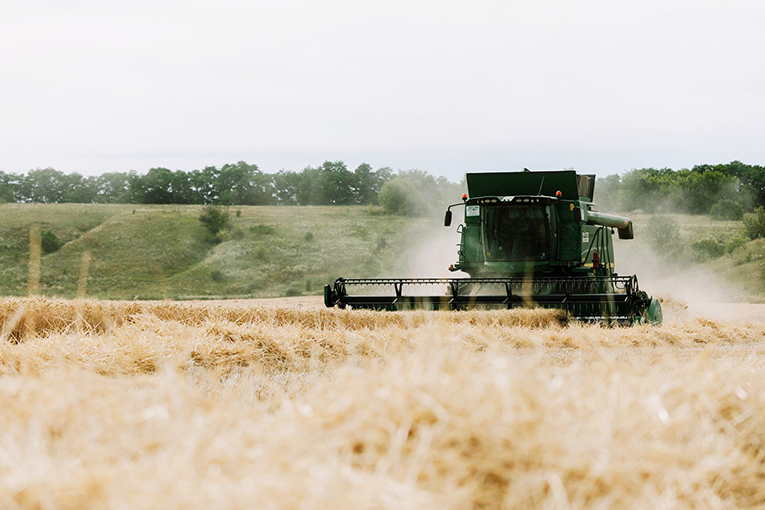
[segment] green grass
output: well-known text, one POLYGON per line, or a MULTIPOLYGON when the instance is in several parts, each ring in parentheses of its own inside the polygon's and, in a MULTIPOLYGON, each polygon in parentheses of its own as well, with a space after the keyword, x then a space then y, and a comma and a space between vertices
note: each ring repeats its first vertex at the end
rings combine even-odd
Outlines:
MULTIPOLYGON (((681 236, 688 245, 692 240, 704 237, 713 237, 726 241, 736 235, 743 225, 741 221, 721 221, 713 220, 708 216, 702 215, 668 214, 662 216, 668 216, 677 222, 681 236)), ((646 230, 652 215, 643 213, 633 213, 623 214, 633 220, 636 238, 645 238, 646 230)))
POLYGON ((721 275, 728 281, 740 288, 746 295, 765 297, 765 239, 761 238, 750 242, 739 248, 728 256, 724 256, 707 264, 710 270, 721 275))
POLYGON ((111 218, 132 210, 133 206, 113 205, 51 204, 42 205, 19 204, 1 204, 0 209, 0 281, 0 288, 4 294, 15 295, 26 295, 28 276, 29 236, 30 225, 35 224, 42 229, 54 231, 63 243, 71 243, 111 218))
POLYGON ((41 293, 50 296, 72 297, 76 295, 84 253, 90 252, 92 258, 87 283, 87 296, 110 299, 142 299, 226 297, 270 297, 290 295, 319 294, 324 284, 339 276, 365 277, 393 273, 406 253, 410 239, 438 226, 429 220, 379 215, 376 210, 365 207, 237 207, 231 209, 232 229, 218 245, 198 220, 200 206, 73 205, 0 204, 0 241, 2 245, 0 294, 23 295, 27 292, 29 246, 28 233, 31 223, 52 231, 65 243, 59 251, 44 256, 42 260, 41 293))

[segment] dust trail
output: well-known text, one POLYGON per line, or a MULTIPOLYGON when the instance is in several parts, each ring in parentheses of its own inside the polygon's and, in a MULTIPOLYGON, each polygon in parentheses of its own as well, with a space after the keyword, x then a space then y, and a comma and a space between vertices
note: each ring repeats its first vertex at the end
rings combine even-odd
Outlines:
POLYGON ((707 317, 726 320, 749 321, 765 321, 765 307, 756 305, 747 306, 740 302, 745 297, 741 290, 729 284, 717 275, 712 274, 695 265, 688 264, 683 266, 650 248, 637 234, 634 240, 618 240, 614 235, 614 244, 617 273, 624 275, 637 275, 641 289, 663 300, 663 307, 668 320, 682 320, 695 317, 707 317))
POLYGON ((428 231, 421 235, 410 238, 412 248, 406 253, 405 258, 401 265, 401 277, 443 278, 456 278, 467 277, 466 273, 449 271, 448 267, 458 261, 458 255, 460 236, 456 229, 460 222, 456 221, 449 227, 444 227, 440 217, 438 221, 434 220, 428 231))

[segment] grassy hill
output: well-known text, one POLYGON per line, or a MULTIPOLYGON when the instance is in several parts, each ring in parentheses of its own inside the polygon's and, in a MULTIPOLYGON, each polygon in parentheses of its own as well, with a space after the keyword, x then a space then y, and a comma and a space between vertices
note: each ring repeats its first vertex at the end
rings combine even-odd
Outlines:
MULTIPOLYGON (((86 295, 105 299, 183 299, 225 297, 270 297, 321 293, 322 286, 339 276, 369 277, 382 275, 435 276, 457 256, 453 240, 437 245, 429 240, 445 232, 439 220, 382 215, 378 209, 366 207, 231 207, 232 230, 217 245, 198 219, 200 206, 154 206, 55 204, 0 204, 0 294, 21 296, 27 294, 30 224, 54 232, 64 244, 59 250, 42 257, 41 293, 50 296, 75 297, 85 254, 90 254, 86 295), (406 265, 419 256, 419 263, 406 265), (430 245, 428 253, 420 248, 430 245)), ((741 289, 741 296, 765 296, 765 240, 752 241, 718 258, 699 262, 696 267, 722 278, 741 289)), ((636 240, 617 243, 617 270, 637 273, 642 281, 670 274, 686 263, 663 253, 665 249, 649 246, 649 215, 630 214, 635 223, 636 240), (649 257, 654 261, 654 269, 646 266, 649 257)), ((685 257, 693 258, 692 241, 708 236, 724 242, 736 236, 741 222, 718 222, 702 216, 671 215, 680 230, 685 257)))
POLYGON ((141 299, 223 297, 263 297, 320 293, 323 285, 338 276, 370 276, 395 269, 399 257, 405 257, 410 240, 437 226, 429 220, 384 216, 376 209, 365 207, 237 207, 231 209, 232 231, 217 245, 198 220, 201 206, 166 206, 35 204, 5 204, 0 207, 0 241, 2 248, 0 255, 0 294, 25 295, 27 291, 30 223, 51 231, 66 243, 57 251, 42 258, 41 294, 55 296, 75 297, 85 252, 91 255, 87 284, 87 296, 112 299, 141 299))
POLYGON ((759 302, 765 298, 765 239, 761 238, 750 242, 737 249, 729 256, 719 258, 707 264, 711 271, 722 276, 727 281, 739 288, 744 295, 755 296, 760 296, 759 302))
POLYGON ((720 295, 722 299, 760 301, 765 297, 765 239, 749 240, 742 235, 742 221, 715 221, 706 216, 677 214, 663 215, 677 226, 679 237, 667 245, 657 244, 650 230, 652 215, 634 212, 625 214, 633 220, 635 227, 635 239, 630 241, 616 241, 617 267, 622 272, 636 273, 642 281, 652 282, 654 289, 657 279, 665 283, 664 288, 683 286, 686 293, 699 293, 712 300, 720 295), (709 244, 697 244, 704 240, 709 241, 714 240, 711 247, 723 252, 710 255, 709 244))

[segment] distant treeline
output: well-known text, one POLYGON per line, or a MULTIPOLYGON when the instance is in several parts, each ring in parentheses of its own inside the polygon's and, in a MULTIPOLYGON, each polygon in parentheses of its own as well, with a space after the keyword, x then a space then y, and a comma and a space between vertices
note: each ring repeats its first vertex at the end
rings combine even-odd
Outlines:
POLYGON ((627 211, 641 209, 650 212, 681 212, 693 214, 708 214, 719 201, 727 207, 740 207, 743 212, 765 205, 765 167, 746 164, 736 161, 726 164, 710 165, 697 165, 690 169, 673 170, 668 168, 661 169, 647 168, 631 170, 622 175, 611 175, 597 180, 594 198, 600 210, 608 210, 627 211))
POLYGON ((327 162, 317 167, 307 167, 299 172, 281 171, 274 174, 264 173, 255 165, 241 161, 234 164, 225 164, 220 169, 211 165, 201 170, 186 171, 152 167, 145 175, 133 171, 112 173, 86 177, 78 173, 66 174, 51 168, 31 170, 25 174, 0 173, 0 201, 28 203, 113 203, 155 204, 281 205, 338 205, 375 204, 384 184, 394 177, 394 171, 387 167, 374 170, 367 164, 362 164, 351 172, 342 161, 327 162))
MULTIPOLYGON (((152 168, 145 174, 122 172, 85 177, 77 173, 67 174, 51 168, 31 170, 25 174, 0 173, 0 202, 68 203, 201 204, 237 205, 355 205, 380 204, 391 214, 422 215, 440 207, 442 202, 454 201, 464 190, 464 183, 457 184, 420 170, 394 172, 389 166, 375 169, 365 163, 350 171, 343 161, 329 162, 296 172, 284 170, 273 174, 262 172, 256 165, 242 162, 189 171, 152 168)), ((765 168, 735 161, 727 164, 698 166, 681 170, 645 168, 597 179, 595 200, 601 210, 626 211, 640 209, 650 212, 665 211, 707 214, 721 201, 727 207, 734 201, 744 212, 765 204, 765 168)))

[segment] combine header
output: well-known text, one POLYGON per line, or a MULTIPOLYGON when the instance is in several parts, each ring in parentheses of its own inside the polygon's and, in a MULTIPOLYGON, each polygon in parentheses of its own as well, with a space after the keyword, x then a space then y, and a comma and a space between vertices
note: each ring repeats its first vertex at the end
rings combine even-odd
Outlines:
POLYGON ((633 224, 628 218, 596 212, 592 201, 595 181, 595 175, 578 175, 573 171, 484 173, 467 174, 468 194, 462 196, 463 202, 447 207, 444 225, 451 226, 453 207, 464 206, 464 223, 457 228, 461 236, 457 262, 448 269, 467 273, 469 278, 441 278, 337 279, 333 286, 325 286, 324 299, 327 306, 389 310, 415 309, 456 310, 486 308, 544 307, 564 310, 568 317, 582 321, 615 324, 662 323, 661 303, 639 289, 636 276, 619 276, 615 271, 612 235, 617 231, 620 239, 633 239, 633 224))

